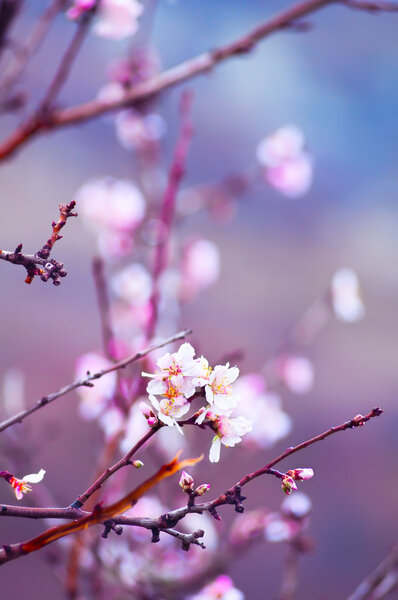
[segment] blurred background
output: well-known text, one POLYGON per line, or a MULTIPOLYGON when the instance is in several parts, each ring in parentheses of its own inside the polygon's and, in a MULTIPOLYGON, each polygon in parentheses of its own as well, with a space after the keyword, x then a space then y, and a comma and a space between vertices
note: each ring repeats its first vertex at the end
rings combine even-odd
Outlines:
MULTIPOLYGON (((310 394, 301 397, 283 390, 283 403, 294 424, 291 435, 270 450, 247 454, 239 449, 222 452, 222 466, 203 464, 201 473, 217 495, 247 472, 259 467, 283 449, 379 405, 385 413, 361 429, 345 432, 302 452, 290 467, 313 467, 317 476, 304 486, 314 505, 310 530, 316 549, 301 560, 298 598, 330 600, 347 597, 363 577, 382 559, 396 539, 398 487, 396 475, 397 437, 397 335, 398 272, 396 266, 398 243, 398 125, 397 16, 390 14, 373 15, 333 5, 305 19, 310 28, 304 32, 282 31, 267 39, 246 56, 234 58, 183 86, 194 91, 193 121, 195 129, 183 187, 216 181, 255 164, 257 142, 283 125, 293 123, 303 130, 314 161, 314 184, 303 198, 285 198, 267 186, 255 186, 239 200, 234 218, 220 225, 205 212, 191 217, 183 228, 217 243, 221 256, 221 275, 216 284, 184 307, 180 326, 194 329, 190 341, 211 360, 238 348, 245 354, 239 364, 242 374, 260 370, 301 315, 326 288, 336 268, 352 267, 360 278, 367 315, 358 323, 345 325, 333 319, 304 353, 314 364, 315 382, 310 394)), ((96 251, 94 237, 78 219, 69 222, 53 255, 63 260, 69 275, 59 288, 37 281, 25 286, 23 270, 3 262, 1 266, 1 379, 10 368, 20 368, 26 379, 26 397, 29 404, 73 379, 75 358, 102 345, 91 263, 96 251)), ((111 116, 39 137, 0 166, 1 199, 1 248, 12 250, 21 241, 26 252, 34 252, 46 240, 59 203, 68 203, 85 180, 103 175, 135 179, 135 156, 121 147, 116 138, 111 116)), ((192 0, 159 3, 149 5, 133 44, 151 43, 158 49, 164 69, 196 54, 227 43, 293 2, 282 1, 192 0)), ((13 427, 13 439, 1 446, 3 469, 16 440, 26 445, 31 463, 25 472, 47 469, 46 482, 61 507, 68 505, 88 483, 101 438, 95 424, 77 420, 77 398, 71 394, 36 414, 25 425, 13 427)), ((93 98, 106 80, 107 63, 125 53, 129 43, 104 41, 89 35, 59 100, 63 107, 93 98)), ((281 564, 286 549, 281 545, 255 545, 229 570, 236 584, 251 600, 277 597, 281 564)), ((31 599, 51 600, 62 597, 61 587, 39 553, 3 566, 5 593, 19 599, 28 591, 31 599), (15 582, 24 580, 23 592, 15 591, 15 582)), ((21 82, 33 101, 41 98, 75 26, 61 15, 21 82)), ((157 109, 168 125, 162 144, 164 167, 170 165, 178 128, 179 87, 162 94, 157 109)), ((273 481, 259 480, 247 487, 247 508, 263 504, 277 511, 281 500, 280 486, 273 481)), ((43 531, 43 523, 2 521, 1 543, 13 543, 43 531)), ((22 39, 40 12, 42 3, 28 2, 12 33, 22 39)), ((2 137, 14 130, 23 114, 2 116, 0 126, 2 137)), ((8 486, 0 486, 1 502, 13 503, 8 486)))

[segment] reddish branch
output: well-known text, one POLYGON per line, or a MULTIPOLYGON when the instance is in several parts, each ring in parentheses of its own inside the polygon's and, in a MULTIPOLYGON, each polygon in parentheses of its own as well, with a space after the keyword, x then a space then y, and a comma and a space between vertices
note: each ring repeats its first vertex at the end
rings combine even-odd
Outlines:
POLYGON ((0 250, 0 258, 14 264, 22 265, 27 271, 26 283, 30 284, 37 274, 42 281, 46 282, 52 278, 53 284, 57 286, 61 284, 61 278, 65 277, 67 273, 62 262, 50 258, 51 252, 56 241, 60 240, 62 237, 59 233, 65 225, 68 218, 77 216, 77 213, 72 212, 76 204, 74 200, 69 204, 59 204, 60 216, 58 222, 52 222, 52 235, 38 252, 32 255, 22 254, 22 242, 18 245, 14 252, 0 250))
MULTIPOLYGON (((116 504, 100 513, 98 508, 91 512, 78 510, 81 505, 77 500, 70 508, 62 509, 4 506, 0 507, 0 516, 13 516, 37 519, 46 518, 53 518, 74 520, 72 527, 62 526, 66 529, 54 528, 55 530, 65 532, 64 535, 83 529, 86 522, 91 524, 103 522, 107 519, 108 533, 114 525, 126 525, 144 527, 153 531, 152 541, 157 541, 159 532, 172 529, 188 514, 209 512, 215 519, 221 520, 216 508, 223 505, 233 505, 236 512, 243 512, 244 508, 242 503, 246 499, 241 493, 242 487, 254 479, 265 474, 271 474, 280 479, 284 474, 272 468, 276 464, 289 456, 338 432, 363 426, 368 421, 374 417, 379 416, 383 411, 379 408, 374 408, 365 416, 358 415, 352 419, 336 427, 332 427, 326 431, 294 447, 290 448, 263 467, 243 477, 234 485, 215 499, 206 503, 196 504, 189 502, 186 506, 166 513, 156 518, 132 517, 125 517, 120 515, 115 508, 116 504)), ((25 544, 15 544, 11 546, 5 546, 0 552, 0 564, 21 556, 31 547, 25 544)), ((142 446, 154 433, 156 428, 148 432, 131 450, 128 454, 131 458, 136 450, 142 446)), ((33 544, 35 550, 41 547, 40 543, 44 540, 48 543, 49 531, 34 539, 41 542, 33 544)), ((126 456, 108 470, 112 474, 117 471, 116 466, 125 461, 126 456)), ((193 424, 192 420, 180 421, 181 426, 193 424)), ((118 503, 124 508, 126 498, 132 499, 130 494, 118 503)), ((102 482, 111 476, 104 472, 102 482)), ((99 485, 95 482, 92 487, 98 489, 99 485)), ((85 494, 79 498, 84 499, 85 494)))
POLYGON ((82 386, 91 387, 94 385, 92 382, 111 372, 126 368, 131 363, 144 357, 154 350, 162 347, 175 341, 185 338, 192 331, 188 330, 184 330, 175 335, 164 340, 144 350, 140 351, 129 357, 118 362, 107 368, 92 374, 88 373, 86 377, 77 380, 65 386, 56 392, 43 397, 31 406, 6 420, 0 423, 0 432, 17 423, 21 423, 27 416, 35 412, 46 405, 74 390, 82 386))
POLYGON ((121 100, 109 102, 95 100, 69 108, 51 111, 45 119, 37 118, 25 124, 12 133, 3 143, 0 147, 0 160, 7 158, 33 137, 50 129, 56 129, 94 119, 106 113, 120 109, 128 106, 132 106, 184 81, 201 74, 209 72, 220 63, 232 57, 248 53, 256 46, 259 41, 278 31, 296 27, 297 21, 329 4, 335 3, 346 4, 351 7, 366 10, 380 10, 397 11, 397 4, 375 0, 367 2, 360 0, 306 0, 284 11, 227 45, 213 51, 209 51, 190 59, 127 91, 121 100))
POLYGON ((181 123, 180 133, 177 142, 169 174, 168 182, 163 199, 159 220, 159 233, 158 242, 156 247, 153 271, 153 291, 150 299, 151 315, 147 328, 146 333, 147 340, 150 340, 154 334, 158 317, 159 291, 159 279, 167 264, 172 225, 175 213, 176 201, 177 195, 181 181, 185 173, 186 163, 190 141, 192 136, 193 130, 191 119, 192 95, 190 92, 186 92, 182 95, 180 107, 181 123))

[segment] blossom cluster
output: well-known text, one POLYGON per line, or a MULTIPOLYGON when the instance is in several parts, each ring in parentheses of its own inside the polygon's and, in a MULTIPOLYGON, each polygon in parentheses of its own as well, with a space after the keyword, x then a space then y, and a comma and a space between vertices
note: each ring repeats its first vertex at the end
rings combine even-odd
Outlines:
POLYGON ((210 462, 219 462, 221 445, 234 446, 241 441, 242 436, 252 430, 252 423, 246 418, 242 416, 231 418, 232 413, 239 403, 239 398, 234 390, 233 385, 239 374, 239 369, 235 367, 230 367, 229 364, 211 367, 205 357, 194 358, 195 350, 189 343, 183 343, 178 351, 172 354, 167 353, 157 361, 158 370, 154 374, 142 372, 142 375, 150 378, 147 389, 152 408, 142 401, 141 409, 150 426, 157 426, 159 421, 168 426, 174 426, 183 434, 179 421, 190 409, 190 403, 193 397, 197 393, 206 399, 206 406, 201 407, 195 416, 195 422, 200 425, 206 422, 215 433, 210 450, 209 456, 210 462))

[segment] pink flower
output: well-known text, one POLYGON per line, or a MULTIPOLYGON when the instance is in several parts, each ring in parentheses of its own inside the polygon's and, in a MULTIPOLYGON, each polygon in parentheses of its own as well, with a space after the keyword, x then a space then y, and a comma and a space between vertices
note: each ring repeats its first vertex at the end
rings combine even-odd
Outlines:
POLYGON ((282 356, 275 360, 274 365, 278 375, 287 388, 294 393, 299 394, 306 394, 312 389, 314 381, 314 369, 312 363, 307 358, 299 356, 282 356))
POLYGON ((154 114, 143 115, 136 111, 131 110, 121 112, 116 116, 115 121, 116 135, 118 140, 122 147, 128 150, 145 148, 150 144, 161 139, 165 133, 166 127, 164 120, 160 115, 153 113, 154 114))
POLYGON ((265 177, 270 185, 288 197, 296 197, 302 195, 308 191, 312 183, 313 173, 313 161, 311 156, 304 148, 305 140, 302 131, 294 125, 290 125, 281 128, 261 141, 257 148, 257 157, 260 163, 265 169, 265 177))
POLYGON ((8 479, 8 482, 14 489, 17 500, 21 500, 24 494, 32 490, 32 489, 29 483, 35 484, 41 482, 46 472, 43 468, 38 473, 34 474, 25 475, 21 480, 16 478, 13 476, 8 479))
POLYGON ((200 365, 197 359, 194 359, 195 349, 187 342, 181 345, 177 352, 171 354, 167 353, 159 359, 156 363, 160 370, 153 374, 142 372, 142 376, 152 378, 147 387, 148 393, 166 395, 169 385, 178 389, 181 394, 188 398, 195 392, 195 379, 200 373, 200 365))
POLYGON ((220 270, 220 257, 218 247, 212 242, 205 239, 197 239, 187 244, 183 250, 183 259, 181 267, 181 285, 180 294, 184 300, 188 300, 204 289, 210 286, 218 279, 220 270))
POLYGON ((292 425, 290 417, 282 410, 282 403, 280 398, 277 394, 264 392, 266 387, 264 378, 258 374, 248 374, 240 377, 238 381, 234 384, 236 392, 242 400, 238 408, 238 413, 252 421, 253 427, 251 431, 245 437, 243 443, 247 446, 257 448, 268 448, 287 435, 291 430, 292 425))
POLYGON ((184 396, 180 394, 178 389, 170 385, 164 397, 162 397, 160 401, 153 395, 149 395, 150 402, 157 412, 158 419, 168 426, 175 426, 182 435, 184 433, 176 420, 180 418, 189 411, 190 405, 184 396))
POLYGON ((216 434, 212 441, 209 456, 210 462, 218 462, 220 457, 221 443, 227 447, 232 447, 242 441, 242 436, 249 432, 252 428, 252 423, 247 419, 243 417, 239 417, 232 419, 225 415, 218 416, 214 416, 211 420, 213 421, 213 426, 216 431, 216 434))
POLYGON ((209 375, 208 382, 205 387, 206 400, 216 413, 225 413, 230 411, 238 405, 239 399, 232 388, 232 383, 236 380, 239 375, 239 371, 238 367, 229 367, 229 362, 225 366, 219 365, 215 366, 209 375))
POLYGON ((314 472, 313 469, 309 468, 295 468, 297 469, 287 471, 287 474, 297 481, 302 481, 310 479, 314 476, 314 472))
POLYGON ((142 305, 149 300, 152 290, 152 277, 146 268, 139 263, 135 263, 126 267, 114 275, 111 280, 111 287, 116 296, 120 298, 130 305, 142 305))
POLYGON ((348 268, 342 268, 333 275, 331 285, 332 305, 336 316, 339 320, 347 322, 355 322, 361 320, 365 313, 365 308, 362 300, 358 276, 354 271, 348 268))
POLYGON ((235 587, 231 578, 225 575, 221 575, 211 583, 203 588, 199 593, 189 597, 189 600, 244 600, 244 596, 242 592, 235 587))
POLYGON ((70 20, 76 20, 80 18, 84 13, 88 12, 93 9, 96 3, 96 0, 74 0, 73 5, 67 10, 66 15, 70 20))
POLYGON ((100 37, 115 40, 121 40, 134 34, 138 28, 138 19, 143 11, 143 6, 136 0, 101 0, 98 13, 98 17, 94 27, 94 33, 100 37))
POLYGON ((90 180, 79 189, 75 197, 80 209, 80 213, 89 228, 95 231, 110 230, 130 232, 142 221, 145 215, 146 205, 145 199, 139 189, 130 181, 123 179, 107 178, 90 180))
MULTIPOLYGON (((105 408, 116 391, 117 377, 116 372, 112 372, 94 381, 93 387, 80 386, 76 391, 81 400, 79 410, 82 417, 89 420, 98 417, 105 408)), ((75 373, 77 378, 82 379, 86 377, 88 373, 92 374, 107 368, 112 364, 102 355, 95 353, 89 353, 79 357, 75 366, 75 373)))

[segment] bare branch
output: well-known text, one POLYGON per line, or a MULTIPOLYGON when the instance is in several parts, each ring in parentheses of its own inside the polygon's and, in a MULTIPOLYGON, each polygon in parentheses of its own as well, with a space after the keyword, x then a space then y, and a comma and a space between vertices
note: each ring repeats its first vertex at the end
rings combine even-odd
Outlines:
POLYGON ((0 259, 16 264, 24 266, 27 271, 26 283, 30 284, 37 274, 42 281, 46 282, 51 278, 54 285, 59 286, 61 283, 61 278, 65 277, 67 273, 62 262, 50 259, 50 255, 55 242, 63 238, 59 234, 60 230, 64 227, 68 218, 77 216, 77 213, 72 212, 77 202, 73 201, 69 204, 59 204, 60 216, 58 222, 52 222, 52 234, 42 248, 33 255, 27 255, 22 252, 22 243, 18 245, 14 252, 0 250, 0 259))
POLYGON ((280 13, 237 39, 233 42, 217 49, 206 52, 190 59, 127 91, 121 99, 109 102, 94 100, 72 107, 50 112, 44 120, 36 119, 26 123, 11 134, 0 147, 0 160, 7 158, 34 136, 47 130, 69 126, 97 118, 105 114, 128 106, 132 106, 161 92, 196 76, 210 71, 220 63, 232 57, 249 53, 261 40, 278 31, 289 28, 295 30, 297 21, 329 4, 338 3, 348 4, 353 8, 369 10, 393 10, 393 4, 374 1, 365 2, 350 0, 306 0, 280 13))
POLYGON ((21 422, 29 415, 35 412, 44 406, 52 402, 58 398, 82 386, 90 387, 94 384, 90 383, 96 380, 111 372, 126 368, 130 364, 144 357, 154 350, 162 347, 173 342, 184 338, 191 333, 191 330, 185 330, 156 344, 155 344, 144 350, 140 351, 129 357, 118 362, 107 368, 92 374, 88 374, 87 377, 77 380, 65 386, 56 392, 43 397, 27 409, 0 423, 0 432, 15 424, 21 422))

